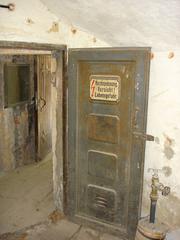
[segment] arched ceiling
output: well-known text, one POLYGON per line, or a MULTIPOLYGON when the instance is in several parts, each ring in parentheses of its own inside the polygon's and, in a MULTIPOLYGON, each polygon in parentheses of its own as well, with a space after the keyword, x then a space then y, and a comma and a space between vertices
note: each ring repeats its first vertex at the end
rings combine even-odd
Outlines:
POLYGON ((113 46, 151 46, 155 49, 165 49, 180 48, 180 0, 41 0, 60 20, 68 22, 95 35, 95 36, 113 46))

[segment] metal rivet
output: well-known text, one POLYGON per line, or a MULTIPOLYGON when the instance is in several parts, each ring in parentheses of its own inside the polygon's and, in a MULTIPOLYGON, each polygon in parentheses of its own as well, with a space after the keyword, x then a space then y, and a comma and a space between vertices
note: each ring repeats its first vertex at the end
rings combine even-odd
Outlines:
POLYGON ((14 11, 15 9, 15 4, 11 3, 8 5, 10 11, 14 11))
POLYGON ((174 52, 169 52, 168 57, 170 59, 174 57, 174 52))
POLYGON ((72 33, 75 34, 76 34, 77 31, 78 30, 72 27, 71 30, 72 33))

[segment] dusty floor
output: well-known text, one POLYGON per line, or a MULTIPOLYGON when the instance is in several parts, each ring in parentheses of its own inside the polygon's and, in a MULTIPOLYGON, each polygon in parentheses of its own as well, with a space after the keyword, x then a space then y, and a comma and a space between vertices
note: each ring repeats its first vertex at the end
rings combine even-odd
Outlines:
POLYGON ((45 160, 36 164, 26 166, 22 167, 10 172, 1 174, 0 177, 0 234, 7 232, 13 232, 31 225, 44 221, 47 217, 54 209, 53 201, 52 178, 52 162, 50 154, 45 160))
POLYGON ((114 236, 96 231, 91 229, 87 228, 81 226, 70 222, 64 219, 55 223, 49 222, 32 227, 23 231, 17 232, 13 234, 5 234, 1 236, 0 235, 0 240, 120 240, 120 239, 114 236))
MULTIPOLYGON (((61 214, 54 212, 52 185, 52 162, 50 154, 45 160, 39 163, 22 167, 8 173, 0 174, 0 240, 118 240, 119 238, 87 228, 77 225, 66 220, 61 214)), ((179 230, 168 233, 167 240, 179 240, 180 232, 179 230)))
POLYGON ((52 162, 50 154, 44 161, 34 164, 22 167, 7 173, 0 174, 0 240, 73 240, 104 240, 108 239, 115 240, 118 238, 105 234, 101 234, 97 231, 85 228, 70 222, 63 218, 59 213, 56 216, 56 211, 54 212, 52 189, 52 162))

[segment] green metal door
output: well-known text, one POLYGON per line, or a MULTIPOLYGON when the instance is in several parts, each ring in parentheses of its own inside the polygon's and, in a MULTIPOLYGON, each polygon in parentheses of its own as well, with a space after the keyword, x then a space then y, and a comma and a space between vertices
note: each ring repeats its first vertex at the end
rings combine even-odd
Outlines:
POLYGON ((147 103, 150 48, 110 48, 108 49, 72 49, 69 51, 68 86, 68 207, 68 214, 73 221, 99 227, 118 234, 118 235, 128 239, 133 239, 135 234, 141 203, 141 198, 145 142, 147 103))

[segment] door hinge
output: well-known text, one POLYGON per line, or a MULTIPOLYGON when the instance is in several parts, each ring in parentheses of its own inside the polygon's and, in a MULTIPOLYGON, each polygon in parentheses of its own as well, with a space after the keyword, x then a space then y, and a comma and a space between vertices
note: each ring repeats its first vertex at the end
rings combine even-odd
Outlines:
POLYGON ((133 132, 133 135, 137 138, 141 139, 145 141, 154 141, 154 136, 147 134, 146 134, 139 132, 133 132))

